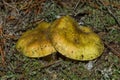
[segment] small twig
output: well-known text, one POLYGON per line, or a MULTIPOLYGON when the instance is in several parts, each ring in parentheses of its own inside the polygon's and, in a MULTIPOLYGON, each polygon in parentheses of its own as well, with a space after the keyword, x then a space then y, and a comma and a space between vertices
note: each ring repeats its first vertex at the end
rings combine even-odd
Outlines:
POLYGON ((120 57, 120 52, 117 51, 106 42, 105 41, 102 37, 102 35, 100 35, 102 40, 103 40, 104 45, 114 53, 112 54, 114 54, 119 57, 120 57))
POLYGON ((0 50, 1 58, 3 66, 5 65, 5 54, 3 50, 2 46, 0 46, 0 50))
POLYGON ((120 57, 120 53, 110 46, 105 42, 104 43, 107 47, 109 49, 116 55, 119 57, 120 57))
POLYGON ((117 19, 117 18, 108 7, 106 8, 108 12, 114 19, 120 28, 120 23, 117 19))
POLYGON ((19 13, 18 9, 17 9, 11 5, 6 2, 4 1, 6 0, 2 0, 3 4, 8 6, 16 10, 17 12, 18 13, 19 13))
POLYGON ((39 23, 45 20, 43 19, 39 19, 35 21, 30 22, 33 24, 34 23, 39 23))
POLYGON ((119 27, 120 27, 120 23, 117 18, 112 12, 109 7, 105 6, 101 0, 96 0, 96 3, 100 6, 104 6, 104 7, 107 11, 109 14, 110 15, 112 16, 119 27))
POLYGON ((78 1, 75 6, 73 10, 74 12, 76 10, 80 3, 80 0, 78 0, 78 1))
POLYGON ((2 25, 0 25, 0 39, 1 37, 0 44, 0 50, 1 58, 3 66, 5 66, 5 53, 3 49, 5 41, 3 38, 4 37, 3 32, 2 25))
POLYGON ((39 71, 41 71, 41 70, 49 67, 56 64, 60 63, 62 60, 58 60, 58 61, 53 62, 46 65, 40 68, 39 71))
POLYGON ((15 38, 15 36, 11 35, 4 34, 3 31, 3 27, 1 23, 0 26, 0 48, 1 60, 4 67, 6 62, 5 61, 5 53, 4 49, 5 43, 8 37, 9 38, 15 38))

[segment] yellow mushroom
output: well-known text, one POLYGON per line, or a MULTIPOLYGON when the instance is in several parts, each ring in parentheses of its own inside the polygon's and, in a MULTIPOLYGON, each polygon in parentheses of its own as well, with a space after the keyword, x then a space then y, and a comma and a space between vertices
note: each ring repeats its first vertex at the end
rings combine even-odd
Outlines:
POLYGON ((31 57, 36 57, 34 58, 39 57, 43 57, 51 54, 55 52, 56 52, 56 51, 52 45, 51 44, 48 38, 48 34, 47 36, 48 32, 47 34, 48 30, 47 32, 49 25, 50 27, 50 23, 45 22, 41 22, 35 29, 31 30, 29 30, 24 33, 23 34, 19 40, 18 41, 16 45, 16 49, 21 52, 26 56, 31 57))
POLYGON ((51 24, 50 29, 50 39, 53 45, 58 52, 67 57, 71 59, 84 61, 88 60, 92 60, 98 57, 102 54, 104 47, 104 46, 99 36, 92 31, 89 27, 79 27, 79 26, 75 20, 69 16, 64 16, 56 20, 51 24))

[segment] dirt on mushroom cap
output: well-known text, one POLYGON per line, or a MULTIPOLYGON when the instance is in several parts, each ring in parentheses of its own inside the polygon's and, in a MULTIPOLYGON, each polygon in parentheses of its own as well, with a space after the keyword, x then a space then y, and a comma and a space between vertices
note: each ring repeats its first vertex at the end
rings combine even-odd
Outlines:
POLYGON ((41 22, 35 29, 31 30, 29 30, 24 33, 23 34, 19 40, 18 41, 16 45, 16 49, 21 52, 26 56, 31 57, 43 57, 51 54, 55 52, 56 52, 56 51, 50 42, 48 38, 48 32, 47 30, 50 25, 50 23, 45 22, 41 22))
POLYGON ((76 21, 70 17, 68 16, 64 16, 62 17, 61 18, 56 20, 57 21, 54 21, 50 28, 50 38, 54 47, 55 47, 58 52, 67 57, 72 59, 84 61, 87 60, 92 60, 98 57, 102 54, 104 47, 104 46, 101 40, 98 35, 93 32, 90 28, 86 27, 80 27, 80 29, 76 21))

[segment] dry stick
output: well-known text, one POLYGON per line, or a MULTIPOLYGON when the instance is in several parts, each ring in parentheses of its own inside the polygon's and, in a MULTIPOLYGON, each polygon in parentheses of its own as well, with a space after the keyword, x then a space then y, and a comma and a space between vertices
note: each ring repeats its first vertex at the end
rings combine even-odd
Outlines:
POLYGON ((79 5, 80 1, 81 0, 79 0, 76 4, 73 10, 74 12, 76 10, 79 5))
POLYGON ((96 0, 96 2, 100 7, 101 5, 104 6, 108 13, 113 17, 115 21, 118 25, 120 28, 120 24, 118 20, 117 19, 117 18, 112 12, 109 8, 110 7, 105 6, 101 0, 96 0))
POLYGON ((104 43, 113 53, 119 57, 120 57, 120 53, 110 46, 105 42, 104 43))
POLYGON ((0 25, 0 39, 1 37, 0 44, 0 50, 1 58, 3 66, 5 66, 5 53, 3 49, 4 43, 5 43, 4 38, 3 32, 2 25, 0 25))
POLYGON ((30 22, 33 23, 42 23, 40 22, 44 21, 44 19, 39 19, 35 21, 30 22))
MULTIPOLYGON (((120 24, 116 17, 112 12, 110 9, 103 4, 104 3, 99 0, 100 3, 98 3, 98 1, 96 0, 98 5, 101 5, 102 4, 107 9, 108 12, 114 18, 119 27, 120 27, 120 24), (100 3, 102 3, 100 4, 100 3)), ((103 43, 106 45, 114 54, 117 55, 118 57, 120 57, 120 53, 110 46, 106 42, 103 43)))
POLYGON ((88 13, 82 13, 76 12, 77 7, 78 9, 79 4, 81 8, 87 3, 84 3, 80 4, 80 2, 82 0, 78 0, 76 4, 73 9, 72 14, 71 12, 72 16, 74 16, 75 17, 79 15, 80 14, 81 15, 80 20, 81 18, 81 17, 87 14, 88 13))
POLYGON ((2 63, 3 67, 5 64, 5 54, 3 50, 2 46, 0 46, 0 51, 2 63))
POLYGON ((116 17, 108 7, 106 7, 106 8, 108 12, 114 19, 120 28, 120 24, 116 17))
POLYGON ((3 29, 1 24, 0 27, 0 51, 2 63, 2 64, 4 67, 6 62, 5 61, 5 53, 4 49, 6 38, 15 38, 15 36, 10 35, 6 35, 3 33, 3 29))
MULTIPOLYGON (((120 24, 116 17, 108 7, 107 7, 99 0, 99 2, 96 0, 97 3, 100 6, 102 4, 107 10, 111 16, 113 17, 120 28, 120 24), (101 2, 99 3, 99 2, 101 2), (100 3, 101 3, 101 4, 100 3)), ((120 53, 110 46, 105 42, 104 43, 114 54, 117 55, 118 57, 120 57, 120 53)))
POLYGON ((61 62, 63 60, 57 60, 59 61, 52 62, 40 68, 39 71, 41 71, 41 70, 49 67, 55 64, 57 64, 61 62))
POLYGON ((113 52, 113 54, 114 54, 119 57, 120 57, 120 53, 113 48, 114 47, 108 46, 110 45, 106 42, 105 41, 101 36, 101 38, 105 46, 113 52))
MULTIPOLYGON (((17 12, 18 13, 19 13, 18 9, 17 9, 13 6, 3 0, 2 0, 3 4, 8 6, 9 7, 10 7, 16 10, 17 12)), ((5 5, 5 7, 6 7, 6 6, 5 5)))

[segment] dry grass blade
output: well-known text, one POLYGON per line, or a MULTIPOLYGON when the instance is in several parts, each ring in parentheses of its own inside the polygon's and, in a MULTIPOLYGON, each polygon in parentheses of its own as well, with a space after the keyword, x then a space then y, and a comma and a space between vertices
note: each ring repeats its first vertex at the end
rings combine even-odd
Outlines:
POLYGON ((0 50, 1 58, 3 66, 5 65, 5 53, 3 49, 5 41, 5 39, 3 37, 3 29, 1 24, 0 27, 0 39, 1 37, 0 42, 0 50))
POLYGON ((12 35, 8 35, 3 33, 3 28, 1 24, 0 26, 0 50, 1 58, 3 66, 5 66, 5 62, 6 64, 5 59, 5 53, 4 49, 5 45, 7 39, 10 38, 11 39, 16 37, 12 35))
POLYGON ((113 17, 118 26, 120 27, 120 24, 117 18, 113 13, 110 8, 112 8, 110 4, 110 7, 105 5, 105 3, 100 0, 96 0, 96 3, 100 6, 104 6, 105 10, 107 10, 108 14, 112 17, 113 17))
POLYGON ((108 43, 104 42, 104 43, 107 47, 109 49, 117 56, 120 57, 120 53, 110 46, 109 47, 108 43))
POLYGON ((49 67, 54 65, 59 64, 63 61, 61 60, 57 60, 59 61, 55 61, 48 64, 40 68, 39 71, 42 71, 40 70, 45 69, 49 67))
POLYGON ((80 2, 80 0, 78 0, 78 1, 75 6, 73 10, 74 12, 78 6, 80 2))
POLYGON ((108 44, 105 40, 105 39, 102 38, 102 36, 106 35, 106 33, 99 33, 99 36, 101 36, 102 39, 104 44, 105 45, 107 49, 112 50, 110 51, 114 53, 112 54, 114 54, 119 57, 120 57, 120 52, 117 51, 119 50, 114 49, 114 47, 108 44))
POLYGON ((42 4, 47 0, 31 0, 29 1, 27 2, 29 3, 25 3, 21 4, 21 6, 20 10, 24 11, 26 14, 32 11, 30 10, 33 10, 36 15, 39 14, 42 10, 42 4))

